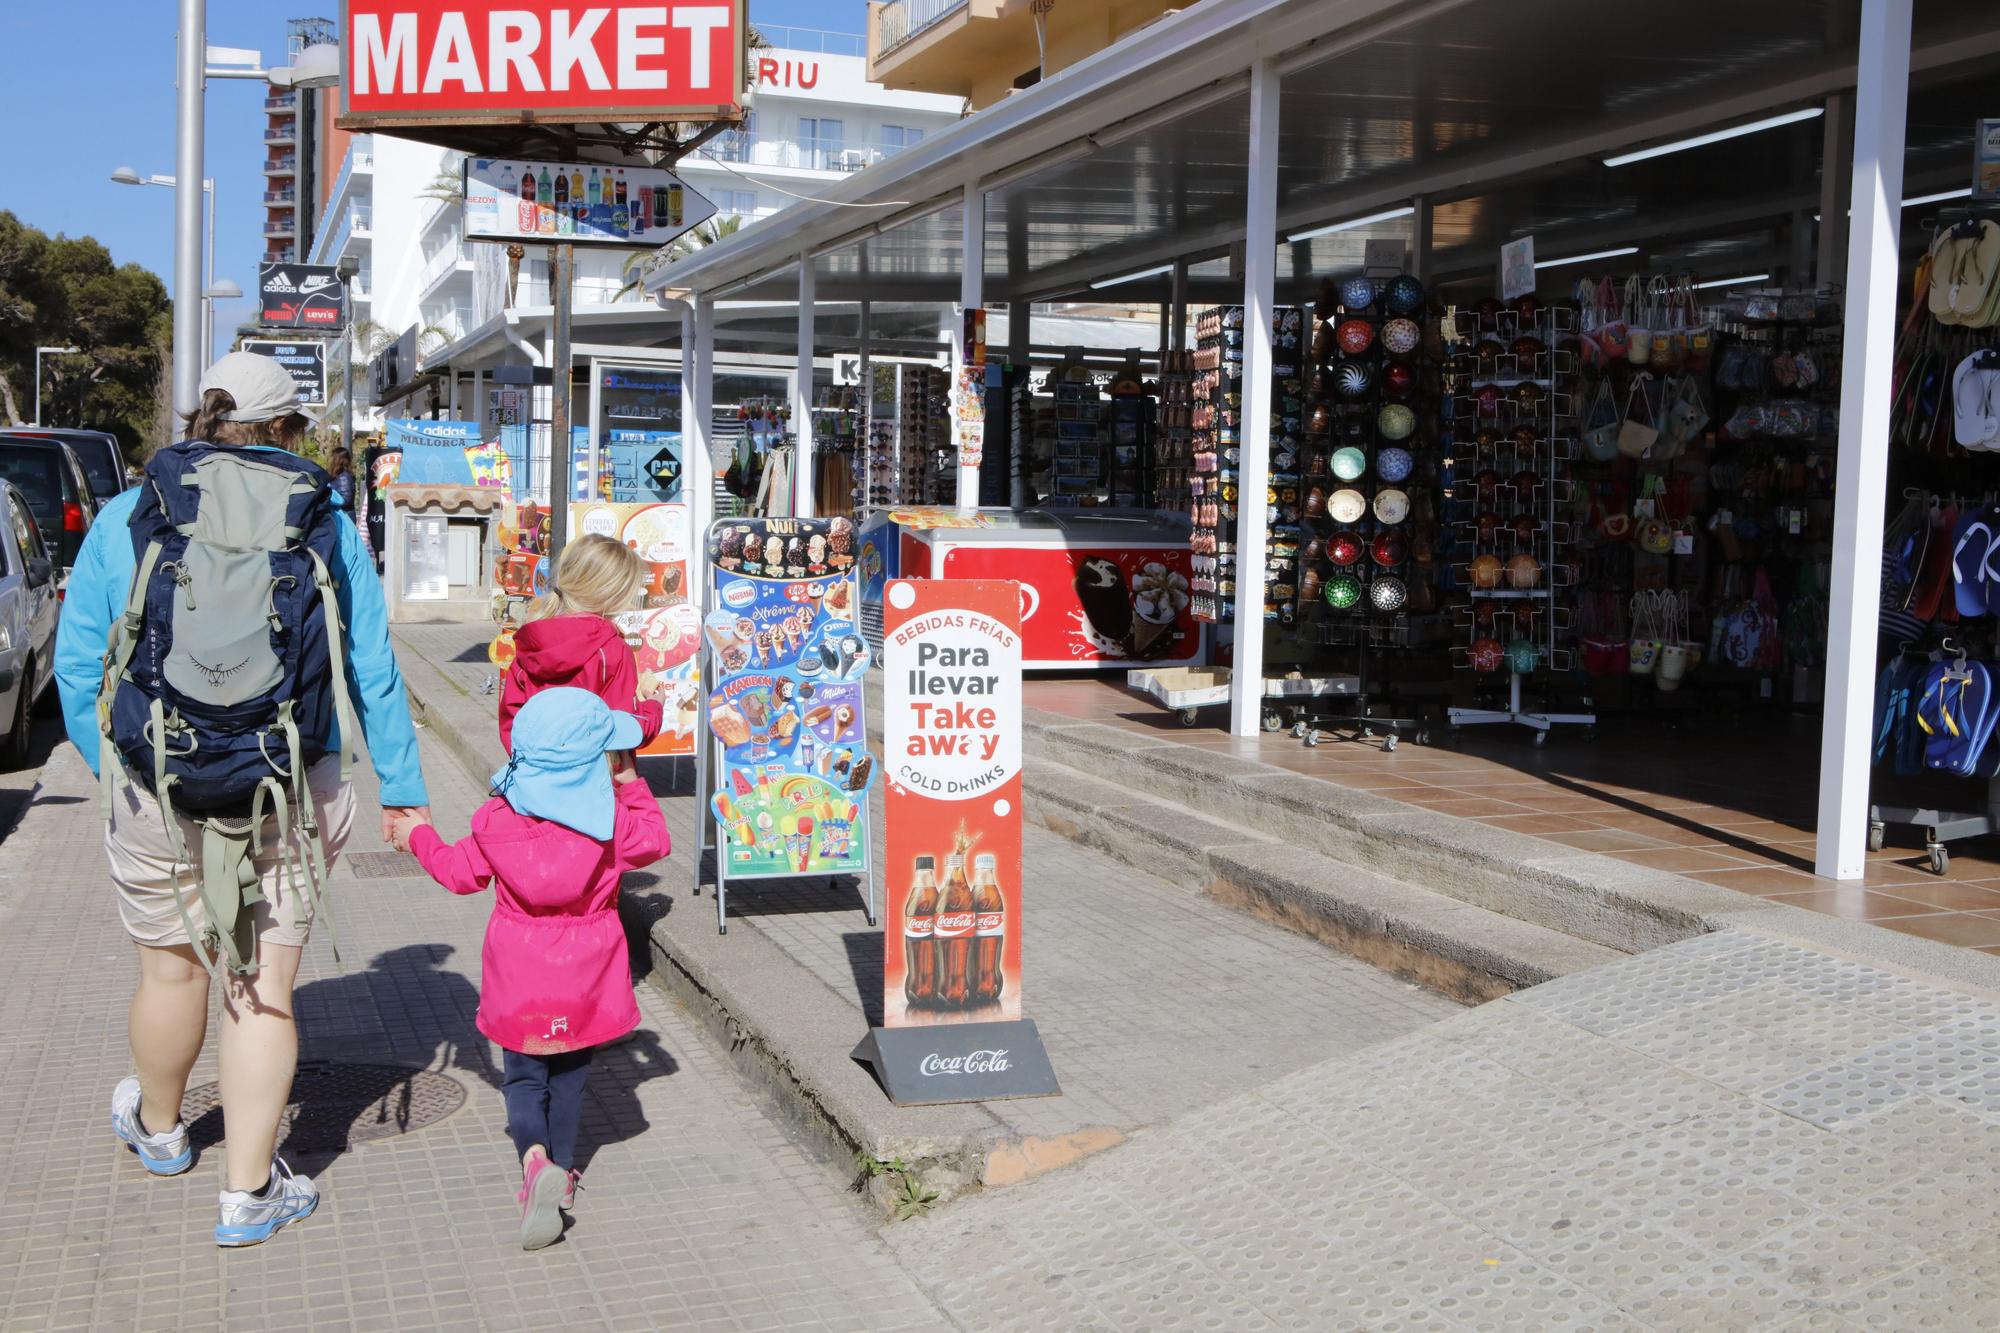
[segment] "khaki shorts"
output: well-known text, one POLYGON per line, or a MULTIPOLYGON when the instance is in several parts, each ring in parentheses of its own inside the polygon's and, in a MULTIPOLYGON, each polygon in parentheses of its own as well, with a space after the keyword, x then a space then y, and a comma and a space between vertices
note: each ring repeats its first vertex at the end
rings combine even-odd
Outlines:
MULTIPOLYGON (((112 816, 106 828, 105 845, 111 876, 118 890, 120 914, 129 936, 140 945, 158 946, 190 943, 176 899, 179 894, 198 933, 206 923, 197 869, 183 864, 176 878, 176 859, 156 798, 128 778, 115 788, 112 816)), ((285 846, 278 841, 274 824, 267 818, 263 852, 254 859, 265 901, 254 908, 257 938, 277 944, 303 946, 308 938, 312 901, 301 897, 303 886, 297 873, 288 872, 285 846), (304 909, 305 927, 295 923, 295 902, 304 909)), ((327 756, 306 775, 317 811, 329 871, 350 833, 355 806, 352 785, 341 781, 338 756, 327 756)), ((195 820, 178 818, 190 855, 199 856, 200 830, 195 820)), ((287 830, 284 841, 298 853, 296 832, 287 830)))

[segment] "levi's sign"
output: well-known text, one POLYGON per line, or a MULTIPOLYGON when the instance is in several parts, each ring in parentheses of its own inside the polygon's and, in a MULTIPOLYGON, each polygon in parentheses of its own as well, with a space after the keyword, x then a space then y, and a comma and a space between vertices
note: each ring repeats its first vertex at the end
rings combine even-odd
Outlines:
POLYGON ((553 4, 548 0, 348 0, 343 57, 344 122, 357 126, 409 118, 440 120, 499 117, 546 122, 734 117, 740 112, 745 81, 745 0, 610 0, 553 4))

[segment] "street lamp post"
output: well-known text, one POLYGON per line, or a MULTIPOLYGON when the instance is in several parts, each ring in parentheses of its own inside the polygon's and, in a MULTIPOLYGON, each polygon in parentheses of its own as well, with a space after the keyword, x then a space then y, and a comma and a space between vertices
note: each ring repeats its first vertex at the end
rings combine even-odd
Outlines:
POLYGON ((80 351, 76 346, 36 346, 35 351, 35 377, 34 396, 35 400, 34 423, 37 427, 43 425, 42 400, 42 383, 41 362, 44 354, 71 354, 80 351))
POLYGON ((354 382, 355 376, 354 347, 354 302, 351 288, 361 266, 358 257, 343 254, 337 261, 336 269, 342 283, 346 322, 342 338, 344 363, 342 400, 343 404, 342 445, 348 454, 351 469, 353 465, 354 382))
MULTIPOLYGON (((213 349, 213 309, 204 283, 214 281, 215 263, 214 256, 216 205, 215 181, 211 178, 203 178, 202 185, 207 205, 206 250, 206 274, 197 276, 196 286, 203 290, 199 339, 205 355, 196 359, 198 369, 195 379, 198 386, 200 368, 205 368, 213 349)), ((177 188, 179 177, 154 173, 143 177, 130 166, 120 166, 111 173, 111 180, 118 184, 177 188)), ((180 361, 178 341, 179 319, 179 301, 176 301, 175 397, 180 397, 180 361)), ((177 251, 176 297, 180 292, 177 251)))

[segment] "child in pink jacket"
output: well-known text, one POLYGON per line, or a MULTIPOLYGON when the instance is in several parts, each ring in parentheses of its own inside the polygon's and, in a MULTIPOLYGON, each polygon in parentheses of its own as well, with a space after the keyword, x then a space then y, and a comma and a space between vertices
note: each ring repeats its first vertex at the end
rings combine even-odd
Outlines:
POLYGON ((478 1028, 504 1049, 504 1089, 509 1130, 521 1160, 522 1247, 533 1251, 563 1235, 562 1212, 574 1203, 574 1152, 592 1049, 633 1031, 639 1018, 617 904, 621 874, 667 856, 671 844, 657 801, 628 765, 615 774, 609 753, 636 747, 641 723, 584 689, 556 686, 527 699, 514 722, 512 759, 492 780, 496 795, 473 814, 470 837, 447 845, 428 822, 406 817, 397 827, 395 841, 415 854, 431 877, 455 893, 470 894, 492 885, 497 896, 484 940, 478 1028))

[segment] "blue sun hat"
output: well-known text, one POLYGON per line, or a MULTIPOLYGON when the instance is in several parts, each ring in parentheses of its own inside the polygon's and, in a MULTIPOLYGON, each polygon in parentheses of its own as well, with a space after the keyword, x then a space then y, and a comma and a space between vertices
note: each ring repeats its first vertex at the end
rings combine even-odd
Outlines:
POLYGON ((537 692, 518 710, 513 729, 513 753, 507 765, 492 777, 493 790, 521 814, 561 824, 593 838, 606 839, 613 834, 616 804, 606 752, 636 749, 643 739, 638 718, 609 708, 595 693, 574 687, 554 687, 537 692))

